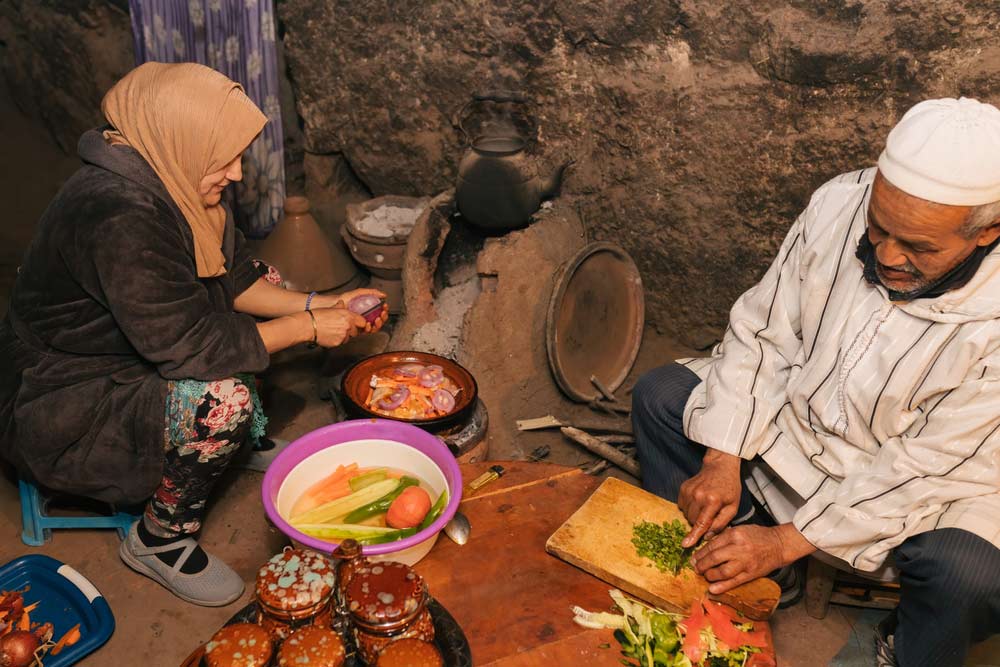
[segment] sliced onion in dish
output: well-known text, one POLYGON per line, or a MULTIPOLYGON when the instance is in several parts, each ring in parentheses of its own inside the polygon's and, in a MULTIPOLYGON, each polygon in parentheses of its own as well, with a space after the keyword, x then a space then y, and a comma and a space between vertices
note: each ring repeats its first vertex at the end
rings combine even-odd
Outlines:
POLYGON ((398 377, 414 378, 417 377, 424 368, 423 365, 412 363, 399 366, 392 369, 393 374, 398 377))
POLYGON ((456 402, 454 396, 446 390, 440 389, 434 391, 432 398, 432 403, 434 408, 442 412, 450 412, 455 408, 456 402))
POLYGON ((444 380, 443 367, 436 365, 429 365, 422 370, 419 374, 419 379, 421 386, 428 388, 432 388, 440 386, 444 380))
POLYGON ((398 387, 392 391, 389 395, 384 397, 377 402, 377 406, 381 409, 389 411, 394 410, 402 405, 408 398, 410 394, 409 388, 403 387, 398 387))

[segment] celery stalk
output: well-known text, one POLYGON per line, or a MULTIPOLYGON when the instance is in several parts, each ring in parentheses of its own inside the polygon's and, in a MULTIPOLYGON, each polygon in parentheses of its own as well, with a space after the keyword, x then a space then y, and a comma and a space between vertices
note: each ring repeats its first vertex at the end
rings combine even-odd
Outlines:
POLYGON ((383 468, 379 468, 357 476, 349 480, 349 484, 352 491, 357 491, 377 482, 387 479, 387 469, 383 468))
POLYGON ((393 479, 388 479, 372 484, 349 495, 330 502, 291 518, 290 523, 294 526, 305 524, 330 523, 362 506, 366 505, 389 493, 399 486, 399 480, 393 479))
POLYGON ((300 531, 310 536, 325 540, 340 541, 347 539, 353 539, 364 545, 379 544, 397 541, 415 534, 416 528, 401 529, 345 524, 302 524, 295 527, 300 531))

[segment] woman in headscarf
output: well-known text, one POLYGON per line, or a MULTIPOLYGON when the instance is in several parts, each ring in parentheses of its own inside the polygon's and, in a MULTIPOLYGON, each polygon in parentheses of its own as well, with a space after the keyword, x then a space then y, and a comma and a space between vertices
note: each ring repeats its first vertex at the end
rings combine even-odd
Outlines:
POLYGON ((239 449, 262 428, 252 375, 267 368, 270 354, 303 342, 332 347, 385 323, 385 310, 373 326, 343 306, 357 293, 383 294, 366 289, 342 295, 309 295, 283 290, 260 278, 220 196, 226 185, 241 178, 241 156, 268 120, 235 82, 202 65, 147 63, 130 72, 106 94, 102 107, 110 127, 85 133, 77 146, 84 166, 64 185, 42 217, 19 272, 6 319, 0 326, 0 452, 23 476, 51 489, 119 504, 146 503, 144 514, 121 545, 120 556, 129 566, 161 583, 183 599, 202 605, 225 605, 243 592, 243 580, 223 562, 205 553, 195 540, 210 488, 239 449))

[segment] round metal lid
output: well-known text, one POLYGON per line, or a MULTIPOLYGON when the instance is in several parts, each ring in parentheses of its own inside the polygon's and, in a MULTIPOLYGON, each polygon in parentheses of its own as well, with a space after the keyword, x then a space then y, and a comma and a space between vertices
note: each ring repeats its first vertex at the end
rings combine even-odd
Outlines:
POLYGON ((621 247, 608 243, 591 243, 583 248, 561 268, 555 281, 547 315, 546 340, 549 363, 556 382, 563 392, 574 401, 585 402, 598 399, 601 395, 590 379, 593 375, 611 392, 624 382, 638 355, 644 323, 644 299, 641 278, 633 260, 621 247))

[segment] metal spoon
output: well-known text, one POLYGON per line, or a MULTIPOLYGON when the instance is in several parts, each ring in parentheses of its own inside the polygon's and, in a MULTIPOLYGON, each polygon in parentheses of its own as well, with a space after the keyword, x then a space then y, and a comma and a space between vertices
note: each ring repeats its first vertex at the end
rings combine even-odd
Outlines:
POLYGON ((459 545, 464 545, 468 540, 470 534, 471 528, 470 522, 466 516, 460 512, 456 512, 452 519, 445 525, 444 530, 445 534, 452 540, 459 545))

